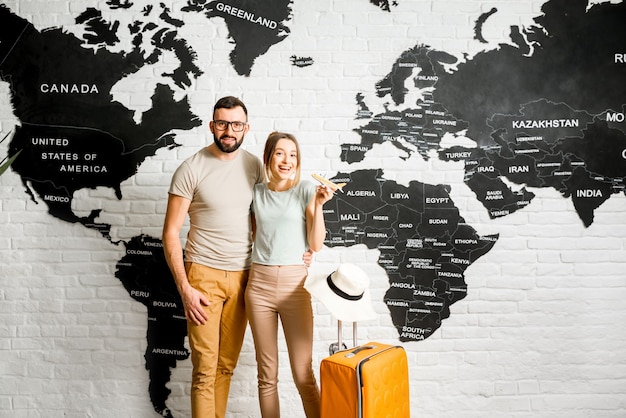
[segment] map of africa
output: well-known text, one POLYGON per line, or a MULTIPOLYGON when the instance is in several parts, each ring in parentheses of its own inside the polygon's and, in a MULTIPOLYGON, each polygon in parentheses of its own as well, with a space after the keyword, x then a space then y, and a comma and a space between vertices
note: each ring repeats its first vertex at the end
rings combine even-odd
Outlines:
MULTIPOLYGON (((623 122, 626 109, 626 24, 626 5, 605 3, 588 6, 586 1, 553 0, 546 3, 530 28, 510 27, 510 43, 460 61, 452 55, 420 43, 401 54, 374 88, 378 96, 394 103, 382 113, 373 114, 361 92, 355 92, 358 143, 341 145, 341 160, 350 164, 364 160, 377 144, 391 143, 408 157, 416 151, 422 158, 464 162, 466 183, 494 219, 524 209, 536 196, 526 188, 552 188, 571 200, 584 226, 593 224, 595 210, 614 194, 623 193, 626 173, 626 135, 623 122), (470 140, 475 146, 443 146, 446 135, 470 140)), ((185 22, 175 19, 164 5, 146 7, 130 28, 134 49, 111 53, 105 46, 119 45, 120 23, 106 21, 101 10, 87 8, 75 21, 86 28, 82 39, 59 28, 41 31, 0 4, 0 78, 10 84, 13 112, 19 122, 9 144, 9 155, 20 154, 11 165, 34 202, 42 201, 52 217, 92 229, 111 242, 111 225, 99 220, 99 208, 82 217, 72 210, 75 193, 82 189, 111 188, 122 201, 121 183, 136 174, 139 166, 159 150, 179 147, 173 130, 188 130, 201 125, 186 96, 178 99, 168 84, 156 84, 149 109, 138 115, 113 99, 112 86, 157 60, 164 53, 175 54, 179 67, 164 76, 183 89, 203 73, 196 63, 196 54, 179 32, 185 22)), ((419 341, 430 337, 450 315, 450 306, 467 295, 464 271, 495 245, 498 235, 481 236, 461 217, 446 184, 432 185, 413 180, 406 186, 385 178, 383 169, 337 173, 334 180, 348 184, 325 208, 328 247, 346 247, 361 244, 380 252, 378 263, 386 273, 390 283, 384 299, 400 341, 419 341)), ((117 263, 115 274, 130 296, 148 309, 145 361, 150 380, 149 395, 155 411, 164 416, 172 416, 166 405, 172 368, 190 355, 184 345, 186 324, 178 293, 164 260, 161 239, 144 235, 113 244, 124 246, 126 255, 117 263)), ((249 1, 246 8, 213 1, 191 0, 180 11, 224 20, 233 44, 229 60, 237 74, 248 78, 256 60, 290 35, 291 0, 249 1)), ((299 69, 316 64, 313 58, 292 55, 290 64, 299 69)), ((476 39, 481 40, 481 25, 498 10, 476 17, 476 39)), ((371 1, 382 12, 391 12, 397 2, 371 1)), ((133 7, 122 0, 106 2, 111 9, 133 7)))

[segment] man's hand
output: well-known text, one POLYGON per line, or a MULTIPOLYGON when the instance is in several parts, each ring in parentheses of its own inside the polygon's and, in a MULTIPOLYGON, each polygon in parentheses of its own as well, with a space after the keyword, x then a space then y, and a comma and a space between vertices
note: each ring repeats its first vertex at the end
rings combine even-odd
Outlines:
POLYGON ((307 268, 310 267, 311 264, 313 260, 313 256, 314 252, 311 250, 306 251, 308 252, 303 253, 302 259, 307 268))
POLYGON ((204 325, 209 317, 204 310, 204 306, 210 305, 210 303, 206 296, 191 286, 188 286, 187 290, 181 295, 186 318, 194 324, 197 325, 204 325))

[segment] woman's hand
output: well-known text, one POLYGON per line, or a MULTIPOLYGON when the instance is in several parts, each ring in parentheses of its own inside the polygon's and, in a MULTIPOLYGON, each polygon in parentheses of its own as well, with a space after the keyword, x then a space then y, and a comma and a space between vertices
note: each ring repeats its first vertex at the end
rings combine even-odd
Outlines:
POLYGON ((320 185, 321 186, 317 186, 315 200, 317 205, 321 206, 328 201, 331 200, 334 195, 334 193, 328 186, 324 186, 320 185))

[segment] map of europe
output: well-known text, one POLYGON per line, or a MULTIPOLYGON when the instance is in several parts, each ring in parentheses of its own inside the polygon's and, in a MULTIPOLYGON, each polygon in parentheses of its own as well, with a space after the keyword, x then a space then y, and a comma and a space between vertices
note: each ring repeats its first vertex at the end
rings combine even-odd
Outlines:
MULTIPOLYGON (((389 74, 372 87, 378 96, 395 104, 374 115, 361 92, 355 92, 358 143, 341 145, 341 161, 354 164, 368 157, 376 144, 390 143, 409 158, 416 151, 421 158, 464 162, 465 182, 492 219, 507 216, 526 207, 536 196, 526 188, 553 188, 572 202, 583 225, 593 224, 595 211, 614 194, 625 193, 626 141, 624 118, 626 111, 626 4, 592 4, 579 0, 553 0, 546 2, 532 27, 510 27, 510 43, 460 61, 453 55, 419 42, 390 64, 389 74), (445 135, 469 139, 475 146, 442 146, 445 135)), ((170 85, 158 84, 152 94, 150 107, 138 121, 133 112, 113 99, 111 91, 116 83, 159 59, 166 52, 175 54, 179 67, 164 76, 183 89, 203 73, 196 61, 196 54, 178 31, 185 23, 173 18, 164 5, 143 8, 141 14, 147 21, 137 20, 130 26, 134 49, 112 53, 105 47, 119 44, 119 22, 105 20, 101 10, 88 8, 75 19, 86 29, 83 39, 57 28, 41 31, 0 4, 0 79, 10 84, 12 110, 19 123, 10 140, 8 155, 18 155, 11 167, 34 202, 44 202, 50 216, 97 231, 105 239, 112 241, 110 224, 101 221, 99 208, 84 217, 71 209, 77 190, 104 187, 114 189, 117 199, 123 200, 120 184, 134 175, 140 165, 159 150, 179 147, 173 130, 188 130, 201 125, 186 96, 178 100, 170 85), (144 39, 150 39, 153 50, 141 49, 144 39)), ((467 295, 464 271, 495 245, 499 235, 482 236, 462 218, 446 184, 431 185, 414 180, 406 186, 385 178, 385 168, 337 173, 332 179, 347 183, 343 192, 324 207, 328 247, 348 247, 360 244, 380 252, 378 262, 390 281, 384 300, 401 342, 420 341, 432 335, 450 315, 450 306, 467 295)), ((115 274, 130 296, 148 309, 145 361, 150 381, 148 391, 155 411, 164 416, 173 416, 167 407, 171 369, 190 355, 185 347, 186 325, 180 299, 166 265, 160 238, 143 235, 115 244, 124 246, 126 255, 117 263, 115 274)), ((255 60, 290 35, 291 0, 251 1, 235 7, 229 3, 189 0, 181 11, 225 20, 233 46, 229 61, 239 76, 250 77, 255 60)), ((299 67, 315 65, 313 58, 292 56, 290 64, 299 67)), ((371 1, 383 13, 392 13, 397 2, 371 1)), ((481 39, 481 24, 498 10, 477 17, 476 39, 481 39)), ((133 4, 122 0, 106 2, 109 8, 130 8, 133 4)))

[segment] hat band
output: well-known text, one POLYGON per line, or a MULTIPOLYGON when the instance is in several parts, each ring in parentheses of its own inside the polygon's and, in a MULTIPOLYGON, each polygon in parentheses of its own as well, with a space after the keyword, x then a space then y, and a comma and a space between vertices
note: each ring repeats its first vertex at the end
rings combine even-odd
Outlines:
POLYGON ((331 289, 336 294, 342 298, 353 301, 359 300, 363 297, 364 293, 364 292, 359 295, 353 296, 348 294, 344 292, 336 286, 333 282, 331 277, 332 273, 327 277, 327 281, 328 285, 331 289))

